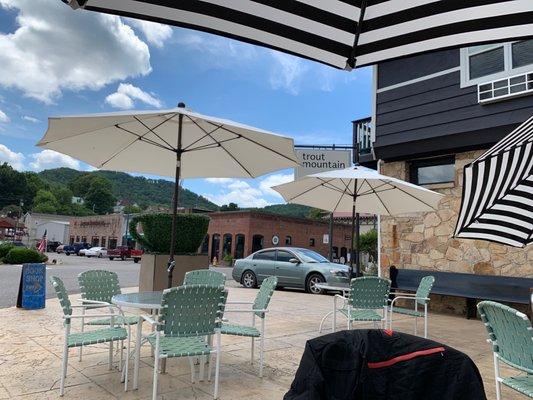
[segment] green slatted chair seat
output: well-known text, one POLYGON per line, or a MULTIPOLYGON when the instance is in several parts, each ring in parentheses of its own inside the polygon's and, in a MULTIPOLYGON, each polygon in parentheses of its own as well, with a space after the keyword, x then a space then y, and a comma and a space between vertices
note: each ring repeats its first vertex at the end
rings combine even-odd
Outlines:
MULTIPOLYGON (((117 324, 134 325, 138 323, 139 317, 137 316, 126 316, 124 317, 117 315, 117 317, 114 317, 114 323, 117 324)), ((109 326, 111 322, 111 318, 104 318, 102 319, 93 320, 89 320, 84 324, 88 325, 97 326, 105 326, 105 325, 109 326)))
MULTIPOLYGON (((160 352, 161 356, 172 357, 197 356, 211 354, 212 349, 202 337, 182 337, 162 336, 160 339, 160 352)), ((149 336, 147 339, 150 344, 155 348, 156 342, 155 336, 149 336)))
POLYGON ((412 316, 417 317, 424 317, 424 312, 420 311, 415 311, 414 309, 404 308, 394 307, 393 310, 394 314, 395 313, 412 316))
POLYGON ((254 337, 260 337, 260 332, 257 328, 253 327, 230 324, 223 323, 221 329, 221 333, 224 334, 239 336, 254 337))
MULTIPOLYGON (((383 317, 374 310, 358 310, 352 309, 350 317, 351 320, 360 321, 381 321, 383 317)), ((349 309, 341 309, 338 311, 347 317, 349 317, 349 309)))
POLYGON ((533 375, 523 375, 525 376, 520 376, 507 378, 503 379, 502 383, 507 386, 533 399, 533 375))
POLYGON ((97 330, 77 333, 73 333, 68 335, 67 343, 68 347, 76 347, 100 343, 104 343, 115 340, 127 340, 127 332, 125 328, 116 327, 114 328, 103 329, 97 330))

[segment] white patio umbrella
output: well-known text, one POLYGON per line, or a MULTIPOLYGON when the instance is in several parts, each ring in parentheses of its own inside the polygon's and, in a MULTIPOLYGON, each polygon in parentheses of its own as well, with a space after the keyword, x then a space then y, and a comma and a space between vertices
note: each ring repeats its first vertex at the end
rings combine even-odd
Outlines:
POLYGON ((100 169, 151 174, 175 178, 170 256, 168 271, 170 288, 174 263, 176 217, 179 198, 179 182, 180 178, 227 177, 237 177, 252 178, 281 169, 293 167, 298 164, 292 139, 234 122, 199 114, 186 109, 184 104, 180 103, 177 108, 167 110, 123 112, 49 118, 49 124, 47 132, 37 145, 66 154, 100 169))
MULTIPOLYGON (((395 178, 382 175, 376 171, 362 166, 355 166, 344 169, 323 172, 307 176, 298 180, 273 187, 273 189, 280 193, 287 202, 301 204, 334 212, 339 211, 352 213, 352 236, 350 254, 353 254, 356 213, 362 212, 383 215, 394 215, 407 213, 431 211, 436 209, 443 195, 427 189, 395 178)), ((360 260, 357 256, 356 272, 358 275, 360 260)), ((350 266, 353 267, 353 257, 350 257, 350 266)), ((359 232, 355 232, 357 242, 359 232)))

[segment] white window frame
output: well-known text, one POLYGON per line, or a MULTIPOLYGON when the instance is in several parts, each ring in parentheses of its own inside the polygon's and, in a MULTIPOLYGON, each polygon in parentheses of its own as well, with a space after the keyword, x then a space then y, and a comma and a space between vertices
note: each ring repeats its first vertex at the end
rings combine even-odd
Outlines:
POLYGON ((492 47, 483 49, 476 52, 470 53, 468 52, 468 48, 460 48, 460 64, 461 88, 477 85, 500 79, 531 72, 533 71, 533 63, 528 65, 517 68, 512 68, 512 45, 518 41, 496 44, 492 47), (499 72, 494 74, 488 75, 473 79, 469 79, 470 74, 469 67, 469 57, 478 54, 498 48, 499 47, 504 47, 504 71, 499 72))

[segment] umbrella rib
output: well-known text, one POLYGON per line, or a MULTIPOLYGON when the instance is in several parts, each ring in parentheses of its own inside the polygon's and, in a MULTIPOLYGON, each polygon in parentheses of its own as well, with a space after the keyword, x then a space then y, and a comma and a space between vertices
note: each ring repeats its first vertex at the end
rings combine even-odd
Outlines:
MULTIPOLYGON (((44 142, 40 145, 46 145, 64 140, 73 138, 87 134, 94 133, 98 131, 109 127, 107 125, 106 127, 100 128, 96 130, 92 130, 81 132, 77 134, 63 138, 62 138, 55 140, 44 142)), ((164 116, 169 114, 167 113, 165 114, 160 114, 157 116, 164 116)), ((170 119, 174 117, 176 114, 174 113, 172 117, 170 119)), ((167 119, 165 122, 168 121, 167 119)), ((130 122, 132 121, 127 121, 130 122)))
POLYGON ((307 189, 304 191, 289 199, 289 201, 292 201, 297 198, 306 194, 311 191, 316 189, 321 186, 323 186, 323 184, 322 182, 317 185, 308 189, 307 189))
MULTIPOLYGON (((198 149, 196 148, 189 150, 190 147, 204 139, 204 138, 209 137, 212 139, 214 139, 208 135, 213 133, 222 127, 223 126, 217 126, 217 128, 213 129, 209 134, 204 130, 201 128, 206 134, 200 138, 194 141, 190 144, 181 150, 184 151, 190 151, 198 149)), ((212 143, 210 145, 214 144, 216 143, 212 143)), ((202 147, 204 146, 199 146, 202 147)))
POLYGON ((136 137, 136 139, 125 147, 124 149, 128 147, 132 144, 136 142, 138 140, 152 145, 160 148, 175 152, 176 150, 175 148, 171 147, 167 147, 150 139, 144 138, 144 135, 145 135, 149 133, 150 132, 146 132, 143 136, 135 133, 127 129, 122 127, 119 125, 115 125, 116 128, 126 132, 136 137))
MULTIPOLYGON (((348 191, 348 185, 345 184, 346 189, 341 193, 341 195, 335 206, 333 210, 333 214, 336 211, 343 197, 346 193, 346 191, 347 189, 348 191)), ((341 183, 342 181, 344 185, 344 182, 341 178, 341 183)))
MULTIPOLYGON (((172 148, 173 146, 169 143, 163 138, 158 134, 155 131, 161 124, 156 125, 156 127, 152 128, 150 128, 141 120, 135 116, 134 117, 135 121, 136 120, 156 136, 163 142, 168 146, 172 148)), ((162 125, 168 121, 168 119, 164 121, 163 121, 162 125)), ((174 118, 175 116, 171 117, 174 118)))
POLYGON ((330 183, 332 182, 330 181, 327 182, 320 178, 317 178, 324 183, 320 184, 325 188, 336 191, 341 193, 345 193, 345 190, 336 186, 330 183))
POLYGON ((399 187, 398 187, 391 183, 392 186, 397 189, 411 197, 420 202, 431 208, 432 210, 436 210, 435 208, 426 202, 407 192, 399 187))
POLYGON ((195 125, 205 133, 227 153, 251 178, 254 178, 254 176, 240 161, 219 142, 208 133, 205 129, 201 127, 198 123, 188 116, 187 116, 195 125))
MULTIPOLYGON (((174 152, 177 150, 173 148, 168 148, 160 144, 149 139, 144 138, 144 136, 151 132, 150 130, 142 135, 139 135, 126 129, 122 127, 118 124, 116 124, 115 127, 121 130, 133 135, 137 137, 137 138, 121 149, 116 152, 110 157, 99 165, 102 167, 116 157, 121 153, 130 147, 137 141, 143 141, 151 144, 158 147, 174 152)), ((175 117, 178 114, 174 114, 174 115, 166 119, 153 128, 155 129, 175 117)))
MULTIPOLYGON (((385 209, 387 211, 388 215, 392 215, 390 211, 383 201, 380 197, 378 193, 379 192, 376 192, 372 186, 367 182, 369 186, 374 193, 385 209)), ((391 189, 386 189, 389 190, 391 189)))
MULTIPOLYGON (((253 143, 258 146, 263 148, 275 154, 296 164, 300 164, 291 158, 287 156, 256 141, 245 136, 232 131, 232 130, 224 126, 222 129, 226 130, 226 131, 236 135, 243 139, 244 139, 253 143)), ((218 126, 209 121, 205 121, 213 125, 218 126)))
POLYGON ((218 143, 225 143, 231 141, 239 139, 237 138, 232 138, 228 139, 222 140, 219 142, 217 142, 204 145, 190 149, 184 149, 181 151, 186 152, 190 152, 200 150, 204 150, 208 149, 215 148, 219 147, 218 143))
POLYGON ((353 194, 350 189, 349 186, 349 181, 347 184, 341 177, 340 180, 345 187, 345 188, 343 192, 345 194, 347 193, 351 195, 352 197, 353 195, 353 194))

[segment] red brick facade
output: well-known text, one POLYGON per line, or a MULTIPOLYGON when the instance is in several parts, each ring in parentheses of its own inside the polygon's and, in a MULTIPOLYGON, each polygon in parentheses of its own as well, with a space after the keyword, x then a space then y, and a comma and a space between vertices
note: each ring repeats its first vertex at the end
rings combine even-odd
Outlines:
MULTIPOLYGON (((236 211, 234 212, 217 212, 208 214, 211 219, 208 231, 208 253, 211 260, 216 254, 218 260, 225 253, 230 253, 235 258, 245 257, 261 248, 285 246, 301 247, 311 249, 327 257, 330 245, 323 243, 323 236, 329 232, 329 223, 325 221, 318 221, 250 211, 236 211), (276 236, 279 240, 276 245, 276 236), (260 246, 261 240, 262 236, 262 246, 260 246), (231 243, 228 242, 231 236, 231 243)), ((338 257, 342 255, 346 258, 346 251, 349 251, 350 243, 350 226, 338 223, 334 225, 333 245, 338 257)))

